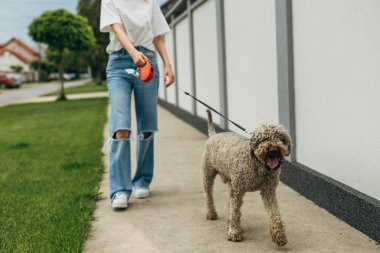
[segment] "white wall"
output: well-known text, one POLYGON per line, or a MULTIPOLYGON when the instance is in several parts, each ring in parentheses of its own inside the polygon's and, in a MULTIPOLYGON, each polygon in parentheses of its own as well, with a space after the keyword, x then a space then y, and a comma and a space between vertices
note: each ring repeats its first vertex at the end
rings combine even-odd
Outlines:
MULTIPOLYGON (((217 38, 216 25, 216 11, 215 0, 209 0, 196 9, 193 15, 194 47, 196 83, 196 95, 200 100, 204 101, 217 110, 220 111, 220 100, 218 70, 217 38)), ((198 103, 197 104, 197 115, 203 118, 207 117, 204 106, 198 103)), ((220 117, 214 114, 214 121, 216 124, 220 124, 220 117)))
MULTIPOLYGON (((173 36, 173 32, 172 32, 165 34, 165 44, 169 55, 169 59, 171 63, 173 72, 175 73, 176 65, 175 67, 174 60, 174 51, 173 36)), ((174 104, 176 103, 175 87, 173 85, 168 88, 167 89, 167 102, 174 104)), ((163 78, 164 73, 162 71, 161 75, 163 78)))
POLYGON ((293 0, 293 15, 296 109, 297 157, 299 162, 373 197, 380 199, 380 81, 380 1, 376 0, 293 0))
MULTIPOLYGON (((297 139, 297 161, 319 172, 377 199, 380 199, 380 129, 380 0, 293 0, 293 23, 296 133, 297 139)), ((277 122, 279 118, 278 103, 277 59, 275 12, 275 0, 248 0, 230 1, 224 0, 227 77, 227 103, 229 117, 252 132, 262 121, 277 122)), ((193 11, 194 44, 196 96, 220 111, 220 104, 216 10, 216 0, 208 0, 193 11)), ((177 84, 192 93, 190 75, 190 60, 188 19, 186 18, 176 25, 177 49, 177 84)), ((191 99, 179 92, 179 107, 191 112, 191 99)), ((172 33, 165 37, 169 53, 173 57, 172 33)), ((197 115, 206 119, 205 108, 197 102, 197 115)), ((175 103, 175 92, 173 88, 168 93, 168 102, 175 103)), ((230 124, 229 129, 242 133, 239 129, 230 124)), ((220 122, 220 118, 214 115, 216 124, 220 122)))
MULTIPOLYGON (((264 121, 269 122, 278 122, 278 103, 277 80, 276 41, 275 12, 275 1, 261 0, 241 0, 237 1, 224 1, 225 7, 225 27, 226 49, 227 75, 228 113, 231 119, 252 131, 264 121)), ((229 128, 240 133, 242 132, 230 123, 229 128)))
MULTIPOLYGON (((193 94, 194 93, 191 87, 191 77, 190 54, 189 31, 189 19, 185 18, 176 25, 176 30, 177 62, 177 83, 176 81, 177 86, 193 94)), ((192 112, 192 100, 186 95, 182 92, 179 92, 179 106, 187 111, 192 112)))

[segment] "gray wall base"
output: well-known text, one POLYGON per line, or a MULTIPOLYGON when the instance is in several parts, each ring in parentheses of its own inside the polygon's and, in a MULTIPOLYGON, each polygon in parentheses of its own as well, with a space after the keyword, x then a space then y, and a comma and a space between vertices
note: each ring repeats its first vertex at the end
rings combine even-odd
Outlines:
MULTIPOLYGON (((312 201, 332 214, 368 236, 380 244, 380 201, 361 193, 352 188, 345 185, 296 162, 289 163, 286 160, 282 166, 281 181, 296 191, 312 201)), ((207 135, 207 121, 163 100, 159 99, 158 104, 201 132, 207 135)), ((217 126, 215 126, 217 132, 226 131, 217 126)))
POLYGON ((363 194, 352 188, 296 162, 285 162, 282 167, 281 181, 293 189, 329 212, 338 218, 344 221, 353 227, 367 235, 375 241, 380 242, 380 201, 363 194))

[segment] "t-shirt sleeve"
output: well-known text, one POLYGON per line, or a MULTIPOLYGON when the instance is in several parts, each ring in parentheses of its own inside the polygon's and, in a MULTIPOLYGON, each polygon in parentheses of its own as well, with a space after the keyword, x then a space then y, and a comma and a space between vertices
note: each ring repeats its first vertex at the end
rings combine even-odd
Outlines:
POLYGON ((159 35, 162 35, 171 31, 169 26, 159 6, 156 1, 157 0, 153 0, 153 11, 152 20, 153 36, 155 37, 159 35))
POLYGON ((100 25, 100 32, 105 32, 103 33, 111 32, 112 30, 111 25, 117 23, 122 23, 121 19, 119 15, 118 11, 112 1, 108 0, 102 0, 101 5, 100 25))

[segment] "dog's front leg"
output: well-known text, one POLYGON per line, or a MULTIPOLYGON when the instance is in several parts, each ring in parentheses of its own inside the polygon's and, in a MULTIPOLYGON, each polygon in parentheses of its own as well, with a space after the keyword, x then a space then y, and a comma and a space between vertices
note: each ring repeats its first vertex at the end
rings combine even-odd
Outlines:
POLYGON ((287 239, 285 233, 285 228, 282 221, 277 202, 276 193, 275 188, 269 188, 269 189, 265 187, 265 188, 261 190, 261 195, 266 209, 270 217, 271 221, 270 228, 270 232, 272 237, 272 241, 276 243, 279 246, 283 246, 287 244, 287 239))
POLYGON ((242 202, 243 194, 239 193, 236 192, 231 189, 229 203, 229 215, 228 220, 227 235, 227 239, 234 242, 243 240, 241 229, 241 225, 240 222, 241 214, 240 209, 242 205, 242 202))

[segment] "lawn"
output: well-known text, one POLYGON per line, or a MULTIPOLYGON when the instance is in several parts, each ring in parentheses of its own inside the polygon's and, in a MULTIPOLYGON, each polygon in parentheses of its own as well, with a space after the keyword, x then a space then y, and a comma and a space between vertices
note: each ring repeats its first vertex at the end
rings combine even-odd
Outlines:
POLYGON ((103 169, 101 153, 103 127, 106 120, 106 111, 107 99, 99 99, 77 100, 49 103, 16 105, 0 108, 0 252, 81 252, 89 231, 92 215, 98 195, 98 185, 103 169))
MULTIPOLYGON (((100 85, 96 85, 94 82, 90 81, 84 85, 65 89, 65 94, 76 94, 81 93, 98 92, 102 92, 107 91, 107 86, 104 84, 100 85)), ((60 91, 56 91, 56 92, 49 93, 42 96, 49 96, 58 95, 60 91)))

